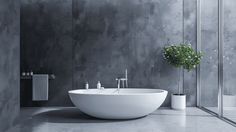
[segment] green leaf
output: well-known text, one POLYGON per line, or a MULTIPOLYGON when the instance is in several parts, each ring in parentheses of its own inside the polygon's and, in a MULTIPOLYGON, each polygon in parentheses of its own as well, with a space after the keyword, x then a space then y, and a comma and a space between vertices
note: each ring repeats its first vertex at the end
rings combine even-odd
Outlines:
POLYGON ((168 46, 164 47, 163 54, 164 59, 170 64, 177 68, 182 67, 187 70, 189 71, 195 68, 196 68, 197 65, 200 64, 201 59, 203 55, 201 52, 195 52, 193 48, 192 48, 190 44, 178 44, 180 45, 176 45, 168 46))

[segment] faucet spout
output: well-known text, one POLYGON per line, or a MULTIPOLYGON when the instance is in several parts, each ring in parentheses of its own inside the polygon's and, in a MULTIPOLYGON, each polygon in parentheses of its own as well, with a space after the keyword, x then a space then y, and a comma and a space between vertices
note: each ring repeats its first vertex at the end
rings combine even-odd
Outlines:
POLYGON ((116 78, 117 84, 117 89, 119 93, 120 88, 120 84, 121 78, 116 78))

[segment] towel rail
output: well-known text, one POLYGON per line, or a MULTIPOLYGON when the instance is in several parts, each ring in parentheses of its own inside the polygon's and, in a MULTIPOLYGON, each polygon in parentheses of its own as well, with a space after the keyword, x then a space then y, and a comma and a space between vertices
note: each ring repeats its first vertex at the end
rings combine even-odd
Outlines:
MULTIPOLYGON (((20 79, 23 80, 28 80, 32 79, 32 76, 31 76, 25 75, 27 76, 21 76, 20 79)), ((53 74, 50 74, 49 77, 50 80, 53 80, 57 77, 53 74)))

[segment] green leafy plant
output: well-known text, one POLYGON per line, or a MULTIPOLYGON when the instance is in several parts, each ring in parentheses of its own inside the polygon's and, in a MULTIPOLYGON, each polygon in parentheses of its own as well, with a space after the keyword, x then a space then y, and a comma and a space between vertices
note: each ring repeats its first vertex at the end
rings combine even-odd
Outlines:
MULTIPOLYGON (((163 56, 166 61, 170 64, 177 68, 186 69, 187 71, 191 71, 192 69, 196 68, 197 65, 200 64, 201 59, 203 55, 201 52, 196 52, 191 46, 191 44, 187 44, 183 43, 183 44, 168 46, 164 47, 163 56)), ((179 88, 179 95, 180 93, 180 86, 179 88)), ((182 71, 184 71, 183 69, 182 71)), ((179 74, 180 76, 180 73, 179 74)))

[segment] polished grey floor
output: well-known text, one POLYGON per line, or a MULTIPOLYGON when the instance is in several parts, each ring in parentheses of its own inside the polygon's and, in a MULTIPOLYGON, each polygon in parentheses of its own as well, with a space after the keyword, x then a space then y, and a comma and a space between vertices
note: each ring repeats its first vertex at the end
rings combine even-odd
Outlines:
MULTIPOLYGON (((236 107, 223 107, 223 116, 235 122, 236 122, 236 107)), ((204 107, 207 109, 216 113, 218 113, 218 107, 204 107)))
POLYGON ((21 116, 20 123, 14 127, 7 131, 10 132, 236 132, 236 128, 229 124, 220 120, 219 119, 208 114, 197 108, 187 108, 186 111, 176 111, 166 108, 162 108, 156 111, 150 115, 143 118, 132 120, 103 120, 97 119, 87 116, 83 114, 75 108, 61 107, 52 108, 23 108, 21 111, 21 116))

